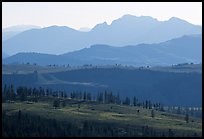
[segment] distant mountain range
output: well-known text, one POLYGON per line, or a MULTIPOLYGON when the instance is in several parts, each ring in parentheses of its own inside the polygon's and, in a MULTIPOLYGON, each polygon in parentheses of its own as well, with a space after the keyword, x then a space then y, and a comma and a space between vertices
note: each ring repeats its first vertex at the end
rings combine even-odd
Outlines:
POLYGON ((163 65, 163 66, 182 63, 202 63, 202 34, 198 35, 187 35, 160 43, 131 45, 120 47, 116 47, 108 45, 97 44, 90 47, 79 50, 78 51, 70 52, 60 55, 56 55, 36 53, 19 53, 10 57, 3 59, 3 63, 8 64, 17 63, 21 64, 22 63, 36 63, 40 65, 58 64, 59 65, 65 64, 76 65, 92 64, 95 65, 118 64, 128 65, 143 66, 152 66, 163 65))
POLYGON ((162 42, 185 35, 198 34, 202 34, 202 27, 200 26, 191 24, 181 19, 175 17, 171 18, 167 21, 158 21, 158 20, 148 16, 140 16, 140 17, 129 15, 124 15, 124 16, 114 21, 109 25, 105 22, 101 24, 96 25, 93 29, 87 32, 82 32, 68 27, 62 26, 52 26, 44 28, 27 30, 7 39, 3 39, 3 51, 11 55, 16 54, 20 52, 34 52, 52 54, 62 54, 68 52, 79 50, 90 46, 96 44, 105 44, 113 46, 118 46, 135 45, 143 43, 147 43, 149 44, 162 42))
MULTIPOLYGON (((5 28, 2 29, 2 42, 3 42, 23 32, 31 29, 37 29, 41 28, 39 26, 29 25, 15 25, 17 26, 13 26, 5 28)), ((2 58, 7 58, 9 55, 8 56, 7 52, 4 51, 4 47, 2 50, 3 50, 2 53, 2 58)))
POLYGON ((2 52, 2 59, 9 57, 9 55, 4 52, 2 52))
POLYGON ((15 36, 16 35, 27 30, 34 29, 39 29, 40 27, 39 26, 29 25, 15 25, 17 26, 13 26, 5 28, 2 29, 2 40, 4 41, 15 36))

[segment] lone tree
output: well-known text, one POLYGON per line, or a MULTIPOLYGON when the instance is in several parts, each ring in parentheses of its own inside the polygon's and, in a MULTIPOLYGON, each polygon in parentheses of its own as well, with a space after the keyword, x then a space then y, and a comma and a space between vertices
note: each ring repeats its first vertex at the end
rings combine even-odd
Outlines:
POLYGON ((124 102, 122 103, 125 105, 130 105, 130 101, 129 97, 126 97, 124 102))
POLYGON ((19 110, 18 115, 18 120, 22 119, 21 118, 21 110, 19 110))
POLYGON ((54 100, 53 104, 53 108, 54 107, 56 108, 60 106, 60 104, 59 100, 54 100))
POLYGON ((154 118, 155 116, 154 110, 152 108, 151 113, 151 117, 154 118))
POLYGON ((190 122, 189 121, 189 116, 187 112, 185 118, 186 123, 190 122))
POLYGON ((137 106, 138 99, 134 96, 133 101, 133 105, 136 106, 137 106))
POLYGON ((177 110, 177 114, 181 114, 181 107, 178 107, 177 110))

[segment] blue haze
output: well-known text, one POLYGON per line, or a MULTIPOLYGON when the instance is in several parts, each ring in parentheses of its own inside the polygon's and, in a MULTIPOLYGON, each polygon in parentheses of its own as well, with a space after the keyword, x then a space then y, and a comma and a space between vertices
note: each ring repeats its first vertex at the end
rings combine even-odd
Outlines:
POLYGON ((194 25, 175 17, 172 18, 167 21, 158 21, 158 20, 148 16, 143 16, 139 17, 130 15, 125 15, 118 19, 113 21, 111 25, 109 25, 105 22, 101 24, 96 25, 91 31, 87 32, 82 32, 68 27, 62 26, 52 26, 40 29, 32 29, 21 33, 7 40, 3 41, 3 51, 11 55, 21 52, 34 52, 52 54, 60 54, 77 50, 88 47, 95 44, 105 44, 118 47, 128 45, 135 45, 143 43, 158 43, 162 42, 185 35, 198 34, 202 34, 202 27, 200 26, 194 25))

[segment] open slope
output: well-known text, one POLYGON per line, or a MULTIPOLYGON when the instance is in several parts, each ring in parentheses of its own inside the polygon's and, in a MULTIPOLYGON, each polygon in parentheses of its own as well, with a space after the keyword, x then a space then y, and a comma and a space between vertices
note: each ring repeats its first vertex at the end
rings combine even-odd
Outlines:
MULTIPOLYGON (((6 111, 6 115, 11 116, 18 113, 19 108, 22 112, 22 116, 26 114, 31 115, 40 116, 46 119, 54 119, 58 122, 60 121, 67 122, 71 122, 80 129, 84 126, 85 120, 92 124, 95 128, 94 129, 98 126, 99 127, 102 123, 106 125, 106 127, 110 125, 115 131, 119 136, 131 136, 131 130, 135 129, 133 136, 142 136, 142 127, 148 126, 149 130, 153 129, 156 133, 154 134, 161 137, 163 132, 166 136, 169 136, 169 128, 174 132, 174 136, 194 136, 195 132, 198 136, 202 136, 202 120, 197 118, 190 117, 189 123, 186 123, 184 116, 180 115, 163 112, 155 111, 155 115, 153 119, 151 116, 151 110, 147 109, 144 109, 140 107, 135 107, 122 105, 110 104, 101 104, 94 102, 84 102, 80 103, 80 109, 78 106, 79 102, 76 100, 65 99, 67 106, 56 109, 54 109, 52 105, 52 101, 44 101, 47 99, 39 100, 41 102, 30 104, 26 104, 25 102, 5 103, 2 104, 3 111, 6 111), (139 110, 139 113, 136 111, 139 110)), ((94 135, 93 131, 89 132, 88 136, 112 136, 105 133, 102 135, 100 134, 94 135)), ((152 136, 154 135, 148 135, 147 132, 145 136, 152 136)), ((46 128, 45 124, 42 125, 46 128)), ((77 136, 80 136, 79 132, 77 136)), ((96 133, 99 131, 95 131, 96 133)), ((32 123, 32 121, 29 122, 32 123)))

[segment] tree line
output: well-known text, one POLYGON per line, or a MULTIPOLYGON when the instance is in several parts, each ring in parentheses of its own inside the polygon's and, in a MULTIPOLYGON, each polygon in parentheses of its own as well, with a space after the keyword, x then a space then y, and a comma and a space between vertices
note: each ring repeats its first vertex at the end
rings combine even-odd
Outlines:
MULTIPOLYGON (((84 91, 84 92, 79 91, 79 92, 74 91, 70 93, 68 93, 64 91, 54 91, 51 89, 45 89, 41 87, 37 88, 35 87, 31 88, 31 87, 20 86, 15 89, 13 85, 7 85, 5 84, 3 89, 2 96, 2 101, 4 102, 7 100, 15 101, 16 100, 25 101, 30 100, 28 101, 38 102, 39 98, 44 97, 66 98, 87 101, 95 101, 99 103, 109 104, 128 105, 141 107, 147 109, 152 109, 162 111, 164 111, 164 106, 160 103, 156 102, 156 104, 149 100, 141 101, 135 96, 131 98, 126 96, 124 99, 121 99, 120 95, 119 94, 115 95, 115 94, 109 91, 109 92, 105 90, 104 92, 101 92, 96 95, 96 99, 94 99, 94 98, 90 92, 88 92, 84 91)), ((57 102, 52 102, 55 103, 57 102)), ((60 105, 55 105, 58 106, 60 105)))

